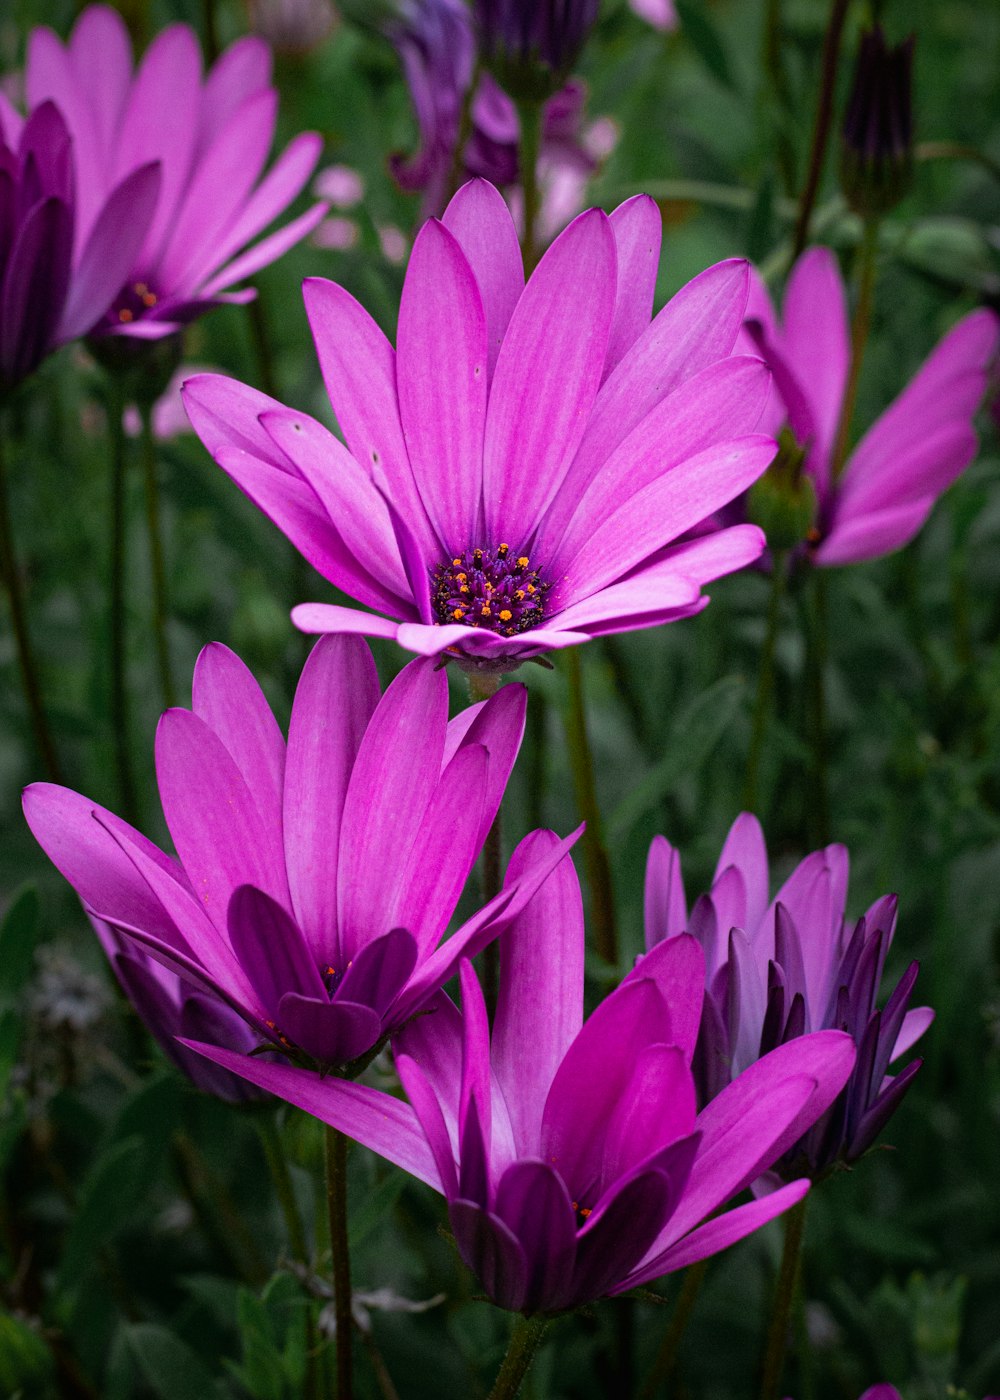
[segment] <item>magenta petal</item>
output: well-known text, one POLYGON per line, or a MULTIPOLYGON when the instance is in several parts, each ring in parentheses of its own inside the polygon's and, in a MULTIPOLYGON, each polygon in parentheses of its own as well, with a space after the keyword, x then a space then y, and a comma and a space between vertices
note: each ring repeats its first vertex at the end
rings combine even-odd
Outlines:
POLYGON ((344 966, 337 936, 337 905, 336 878, 343 809, 350 777, 363 736, 380 698, 378 675, 368 646, 358 638, 330 638, 320 640, 309 655, 297 688, 290 722, 283 797, 284 847, 292 905, 318 965, 344 966))
POLYGON ((210 295, 246 275, 243 269, 250 261, 265 265, 259 260, 285 244, 286 230, 295 230, 294 242, 326 213, 326 205, 318 204, 270 237, 239 255, 231 262, 225 263, 288 207, 304 186, 322 153, 323 139, 316 133, 304 132, 296 136, 282 152, 249 197, 219 243, 212 249, 210 267, 220 269, 202 288, 203 294, 210 295))
POLYGON ((396 1048, 393 1056, 396 1069, 407 1096, 413 1106, 432 1152, 445 1195, 450 1199, 458 1195, 458 1179, 455 1163, 455 1148, 439 1100, 418 1063, 396 1048))
POLYGON ((608 376, 650 323, 662 240, 662 217, 655 201, 645 194, 638 194, 619 206, 609 215, 617 249, 617 294, 603 377, 608 376))
POLYGON ((697 940, 688 933, 667 938, 639 959, 624 983, 641 979, 650 979, 659 987, 668 1012, 655 1039, 681 1048, 689 1064, 693 1054, 702 1013, 705 978, 705 955, 697 940))
POLYGON ((225 930, 229 899, 238 885, 251 884, 286 905, 288 898, 280 831, 267 826, 253 792, 224 745, 203 720, 186 710, 168 710, 158 724, 156 740, 156 766, 162 805, 175 847, 203 907, 218 929, 225 930))
POLYGON ((439 781, 448 713, 448 678, 430 662, 416 661, 407 666, 390 685, 374 713, 361 743, 345 797, 338 864, 338 921, 342 957, 352 958, 360 947, 398 922, 388 912, 394 907, 396 882, 415 841, 424 841, 423 818, 439 781))
POLYGON ((289 249, 301 241, 320 223, 328 207, 321 203, 315 205, 299 216, 249 248, 218 271, 201 289, 201 296, 217 301, 252 299, 255 294, 253 290, 243 293, 231 293, 228 297, 222 295, 223 289, 245 280, 278 259, 289 249))
POLYGON ((511 1164, 499 1180, 494 1211, 521 1244, 527 1264, 527 1289, 523 1306, 527 1309, 559 1309, 573 1302, 572 1282, 577 1253, 576 1217, 566 1187, 558 1173, 549 1164, 536 1160, 520 1160, 511 1164))
POLYGON ((681 1269, 719 1252, 756 1230, 800 1201, 808 1192, 811 1183, 800 1179, 765 1197, 728 1211, 691 1232, 677 1243, 644 1264, 630 1276, 626 1283, 626 1287, 637 1287, 665 1274, 681 1269))
POLYGON ((234 952, 270 1017, 274 1020, 279 1002, 285 993, 295 991, 310 997, 328 1001, 327 989, 301 931, 285 910, 267 895, 249 885, 242 885, 234 891, 228 907, 228 933, 234 952))
POLYGON ((475 275, 486 314, 488 358, 488 376, 492 377, 501 345, 515 307, 524 287, 524 275, 517 235, 509 209, 499 191, 485 179, 475 179, 462 186, 445 209, 442 222, 458 241, 475 275))
POLYGON ((765 840, 759 820, 751 813, 741 813, 732 824, 717 863, 714 880, 718 879, 729 866, 733 866, 741 873, 746 899, 745 925, 750 929, 758 926, 768 906, 769 898, 769 867, 765 840))
POLYGON ((301 604, 292 609, 291 621, 302 632, 315 635, 355 635, 395 639, 400 627, 398 621, 382 618, 361 610, 333 604, 301 604))
POLYGON ((894 1061, 904 1054, 923 1036, 935 1019, 935 1012, 930 1007, 918 1007, 908 1011, 904 1017, 901 1028, 893 1046, 890 1063, 894 1061))
POLYGON ((936 496, 928 496, 902 506, 886 508, 868 513, 835 527, 816 551, 815 562, 822 567, 843 565, 880 557, 902 547, 917 534, 932 510, 936 500, 936 496))
POLYGON ((349 964, 334 995, 335 1003, 344 1000, 369 1006, 381 1020, 410 977, 417 962, 417 945, 412 935, 405 929, 395 928, 361 948, 349 964))
POLYGON ((221 449, 235 448, 296 477, 296 469, 260 424, 261 415, 269 411, 281 411, 284 407, 278 401, 227 376, 203 372, 186 379, 181 388, 182 400, 193 428, 211 455, 216 458, 221 449))
POLYGON ((266 42, 254 35, 245 35, 229 45, 213 64, 206 78, 201 96, 200 124, 202 131, 212 132, 228 121, 237 111, 247 96, 270 85, 272 71, 271 52, 266 42))
POLYGON ((431 1151, 412 1108, 394 1097, 361 1084, 283 1064, 271 1063, 206 1045, 185 1041, 190 1048, 248 1081, 274 1094, 358 1141, 436 1190, 441 1191, 440 1181, 431 1151))
MULTIPOLYGON (((537 1154, 544 1105, 555 1073, 583 1023, 584 931, 581 891, 572 860, 563 860, 505 931, 501 944, 501 973, 492 1044, 493 1069, 507 1102, 517 1151, 521 1156, 537 1154)), ((554 850, 559 841, 553 832, 535 831, 522 841, 507 870, 506 883, 514 883, 539 852, 554 850)))
POLYGON ((401 420, 413 474, 426 511, 441 541, 442 559, 480 542, 483 445, 487 395, 487 336, 486 315, 475 276, 456 238, 437 220, 429 220, 418 233, 409 262, 400 307, 397 339, 396 378, 401 420))
POLYGON ((821 487, 825 486, 835 437, 838 428, 850 360, 849 325, 844 287, 836 257, 828 248, 811 248, 799 258, 790 275, 783 302, 783 349, 808 400, 816 436, 810 454, 821 487))
POLYGON ((318 278, 308 278, 303 285, 303 295, 324 381, 341 431, 354 458, 365 468, 379 467, 386 476, 395 503, 430 564, 435 562, 439 545, 416 488, 402 431, 396 387, 396 354, 383 333, 359 303, 338 285, 318 278))
POLYGON ((489 702, 467 707, 449 723, 443 760, 446 765, 460 745, 482 744, 488 750, 489 758, 480 828, 480 845, 484 841, 498 810, 523 737, 527 703, 527 690, 522 684, 512 683, 503 686, 489 702))
POLYGON ((223 742, 246 782, 254 791, 265 824, 280 828, 282 816, 282 795, 285 761, 285 743, 279 727, 258 683, 239 657, 222 643, 210 643, 202 649, 195 666, 192 687, 192 709, 223 742))
POLYGON ((578 1239, 578 1260, 573 1282, 574 1299, 580 1302, 591 1301, 609 1292, 650 1247, 660 1232, 674 1195, 674 1187, 670 1175, 652 1169, 631 1179, 608 1201, 607 1205, 593 1215, 578 1239))
POLYGON ((605 1189, 612 1183, 628 1175, 642 1162, 693 1131, 697 1111, 694 1083, 689 1066, 691 1056, 675 1045, 650 1044, 637 1057, 632 1075, 606 1125, 601 1176, 605 1189))
POLYGON ((541 513, 573 459, 594 401, 604 361, 615 298, 615 246, 608 218, 600 211, 594 209, 578 217, 554 242, 532 276, 514 312, 496 365, 487 414, 483 469, 486 541, 494 546, 504 541, 517 551, 527 546, 541 513), (589 290, 585 299, 578 295, 581 286, 589 290))
POLYGON ((647 860, 644 893, 644 914, 645 940, 647 951, 657 944, 684 931, 687 921, 687 909, 679 854, 661 834, 653 837, 647 860))
POLYGON ((458 1118, 461 1095, 463 1022, 458 1009, 445 992, 439 991, 426 1001, 421 1015, 409 1018, 393 1035, 393 1052, 398 1062, 402 1056, 417 1066, 438 1105, 448 1133, 453 1155, 458 1151, 458 1118))
POLYGON ((467 1266, 476 1274, 491 1300, 499 1306, 517 1312, 524 1306, 528 1287, 528 1269, 524 1250, 509 1228, 497 1217, 481 1209, 479 1205, 467 1200, 459 1199, 449 1201, 449 1216, 458 1249, 467 1266))
POLYGON ((329 1001, 324 993, 322 998, 304 996, 295 992, 286 992, 281 998, 277 1010, 278 1030, 315 1060, 325 1065, 342 1065, 358 1059, 376 1045, 381 1035, 381 1019, 370 1007, 345 1000, 329 1001))

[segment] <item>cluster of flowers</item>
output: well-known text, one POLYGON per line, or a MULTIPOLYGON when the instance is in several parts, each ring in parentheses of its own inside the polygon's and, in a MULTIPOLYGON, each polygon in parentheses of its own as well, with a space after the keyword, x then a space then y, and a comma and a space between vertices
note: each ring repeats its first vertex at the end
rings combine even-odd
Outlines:
MULTIPOLYGON (((228 1099, 274 1093, 357 1139, 444 1195, 460 1252, 496 1304, 527 1313, 554 1313, 629 1289, 721 1250, 801 1199, 815 1180, 869 1148, 920 1066, 888 1072, 930 1024, 929 1009, 908 1009, 917 969, 911 964, 880 1011, 878 990, 897 915, 891 896, 847 921, 847 851, 833 845, 806 858, 772 898, 763 833, 748 813, 733 824, 710 891, 687 910, 676 851, 658 837, 648 857, 645 955, 585 1021, 582 901, 567 839, 535 830, 513 852, 502 889, 448 938, 445 932, 500 805, 523 733, 526 690, 499 677, 550 651, 698 614, 707 582, 757 562, 767 543, 752 516, 751 489, 776 457, 775 433, 787 426, 815 490, 816 510, 795 546, 801 559, 828 566, 880 554, 907 541, 976 448, 971 422, 998 339, 994 317, 979 311, 958 324, 837 474, 831 460, 850 365, 843 288, 831 253, 810 251, 791 275, 780 326, 757 275, 741 260, 710 267, 651 316, 660 242, 659 210, 645 195, 574 219, 526 281, 513 218, 494 185, 474 179, 420 229, 408 262, 395 347, 344 287, 313 277, 303 296, 341 440, 312 418, 223 375, 196 375, 183 388, 191 423, 218 464, 323 575, 362 607, 304 603, 292 616, 301 630, 321 634, 300 679, 286 742, 253 676, 226 647, 208 646, 195 669, 192 709, 166 712, 155 740, 160 796, 176 859, 110 812, 59 785, 30 786, 24 808, 35 837, 79 894, 124 986, 168 1054, 201 1086, 228 1099), (391 638, 416 656, 382 695, 365 636, 391 638), (494 693, 450 719, 446 660, 494 693), (492 1023, 471 960, 499 939, 500 993, 492 1023), (356 1081, 389 1043, 406 1100, 356 1081), (461 1010, 443 989, 457 975, 461 1010)), ((68 46, 41 29, 28 50, 28 119, 1 107, 0 194, 17 217, 2 224, 4 384, 24 378, 52 345, 83 335, 153 339, 171 334, 245 278, 315 226, 321 206, 240 252, 300 190, 319 156, 316 137, 300 136, 258 185, 276 121, 266 48, 251 38, 229 48, 203 82, 192 32, 178 25, 155 40, 136 75, 121 20, 97 6, 83 12, 68 46)), ((437 192, 446 165, 422 113, 426 150, 413 180, 437 192)), ((528 49, 548 69, 557 101, 569 62, 531 34, 528 49)), ((496 5, 492 36, 501 45, 505 7, 496 5)))

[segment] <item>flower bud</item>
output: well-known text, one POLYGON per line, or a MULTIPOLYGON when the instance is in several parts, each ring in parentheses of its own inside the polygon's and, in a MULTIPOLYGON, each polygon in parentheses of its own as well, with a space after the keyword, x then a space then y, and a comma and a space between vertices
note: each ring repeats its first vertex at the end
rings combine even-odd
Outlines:
POLYGON ((600 0, 474 0, 482 60, 508 94, 516 100, 541 102, 554 94, 565 82, 597 17, 600 0))
POLYGON ((750 489, 747 510, 748 519, 763 529, 771 552, 784 552, 797 546, 807 539, 814 524, 816 513, 816 495, 812 481, 803 470, 805 451, 787 427, 780 433, 778 451, 769 468, 750 489))
POLYGON ((913 161, 912 73, 914 40, 912 35, 894 48, 887 45, 880 25, 861 35, 853 83, 842 132, 841 185, 847 202, 854 211, 865 218, 879 217, 894 208, 908 191, 912 179, 913 161))

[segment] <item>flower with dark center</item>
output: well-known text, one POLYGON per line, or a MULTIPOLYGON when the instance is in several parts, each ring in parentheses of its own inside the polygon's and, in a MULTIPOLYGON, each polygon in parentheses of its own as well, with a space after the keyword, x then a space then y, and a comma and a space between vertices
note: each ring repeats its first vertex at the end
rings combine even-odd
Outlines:
POLYGON ((790 1048, 806 1033, 831 1028, 848 1032, 857 1046, 857 1066, 837 1100, 809 1132, 787 1148, 774 1173, 784 1180, 797 1175, 821 1176, 839 1161, 853 1162, 869 1148, 905 1093, 922 1063, 914 1060, 894 1078, 888 1066, 913 1046, 934 1019, 929 1007, 908 1009, 918 967, 911 962, 881 1011, 876 1007, 879 985, 896 924, 896 898, 882 897, 855 923, 845 918, 849 855, 843 846, 832 845, 805 858, 769 902, 767 850, 758 820, 746 812, 735 821, 722 851, 710 892, 698 898, 688 915, 677 852, 660 836, 650 848, 646 885, 646 944, 653 951, 683 932, 695 935, 705 952, 705 1005, 694 1064, 700 1103, 709 1103, 748 1067, 780 1045, 790 1048))
POLYGON ((553 243, 526 285, 514 224, 498 191, 479 180, 460 189, 441 221, 428 220, 415 241, 405 279, 395 348, 348 291, 321 278, 306 281, 305 300, 326 384, 346 445, 315 420, 222 376, 196 376, 182 391, 192 423, 217 462, 293 541, 312 565, 366 609, 305 603, 292 616, 302 630, 387 636, 421 655, 455 657, 467 670, 510 671, 527 659, 610 632, 653 626, 697 613, 707 604, 701 585, 757 559, 764 535, 750 524, 678 542, 701 518, 745 491, 774 457, 774 441, 755 431, 769 393, 769 374, 757 357, 730 354, 746 308, 747 264, 733 260, 706 270, 650 319, 660 240, 660 213, 644 195, 607 214, 595 208, 578 217, 553 243))
POLYGON ((215 305, 253 299, 254 290, 227 291, 276 259, 308 233, 326 212, 321 203, 262 240, 247 247, 299 194, 317 162, 323 142, 314 132, 296 136, 265 176, 264 171, 277 120, 277 93, 270 83, 271 59, 268 46, 255 36, 238 39, 203 76, 201 50, 195 32, 185 24, 172 24, 157 36, 135 70, 130 38, 122 16, 106 5, 84 8, 65 45, 50 28, 38 27, 29 36, 25 78, 30 107, 52 100, 63 110, 72 140, 76 190, 75 246, 79 248, 100 226, 100 211, 122 177, 152 166, 160 172, 156 188, 117 213, 113 232, 127 244, 130 260, 114 259, 115 285, 84 329, 95 339, 112 336, 146 340, 169 336, 215 305))
MULTIPOLYGON (((422 1009, 459 966, 500 932, 564 855, 572 839, 517 863, 518 878, 442 943, 449 921, 495 816, 522 737, 525 688, 512 684, 448 722, 448 678, 429 661, 413 661, 381 695, 373 659, 362 638, 325 638, 311 651, 296 692, 287 745, 257 683, 235 655, 217 643, 203 650, 194 675, 193 710, 171 709, 162 717, 157 735, 157 771, 164 813, 179 859, 172 859, 115 816, 68 789, 41 783, 27 788, 23 806, 34 835, 80 896, 89 915, 133 951, 133 962, 116 966, 145 1014, 154 1003, 158 1030, 185 1015, 177 988, 164 989, 144 961, 148 955, 204 995, 197 1010, 220 1001, 246 1023, 245 1040, 341 1075, 359 1072, 393 1031, 422 1009)), ((189 1022, 186 1032, 233 1046, 231 1017, 201 1015, 201 1032, 189 1022)))
MULTIPOLYGON (((758 1201, 724 1209, 834 1101, 855 1062, 850 1036, 830 1030, 779 1048, 753 1065, 699 1114, 690 1065, 702 1006, 704 958, 694 937, 674 938, 655 950, 584 1020, 584 928, 580 888, 571 860, 561 862, 504 931, 497 1009, 491 1028, 480 986, 467 959, 460 968, 461 1012, 443 991, 393 1039, 395 1063, 410 1104, 374 1089, 200 1045, 190 1047, 348 1134, 444 1194, 457 1248, 495 1304, 514 1311, 553 1314, 626 1291, 724 1249, 801 1199, 809 1184, 800 1179, 758 1201)), ((525 864, 560 848, 553 833, 535 832, 515 853, 507 879, 518 877, 525 864)))

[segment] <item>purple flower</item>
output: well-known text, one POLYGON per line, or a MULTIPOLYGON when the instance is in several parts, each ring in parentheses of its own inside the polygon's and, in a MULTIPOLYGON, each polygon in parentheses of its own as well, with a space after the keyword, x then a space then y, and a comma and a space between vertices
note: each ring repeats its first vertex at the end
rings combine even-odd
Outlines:
POLYGON ((700 1102, 710 1102, 759 1057, 806 1034, 828 1028, 846 1031, 858 1047, 857 1066, 843 1093, 824 1118, 787 1152, 781 1173, 821 1175, 838 1160, 853 1161, 869 1148, 906 1092, 922 1061, 913 1061, 894 1078, 887 1068, 918 1040, 934 1018, 930 1008, 907 1009, 919 966, 912 962, 881 1011, 875 1006, 883 969, 896 925, 896 896, 881 897, 856 924, 845 919, 849 858, 845 847, 834 844, 803 859, 770 903, 768 857, 758 819, 744 812, 733 824, 719 859, 711 890, 687 912, 678 853, 660 836, 650 848, 646 882, 646 946, 651 950, 685 932, 693 934, 704 949, 706 998, 695 1063, 700 1102))
POLYGON ((473 955, 500 931, 563 852, 542 854, 519 880, 438 946, 497 809, 524 730, 524 688, 510 685, 449 723, 447 678, 426 660, 409 665, 381 697, 373 659, 359 638, 338 638, 316 645, 303 671, 293 706, 287 747, 261 691, 239 658, 217 643, 203 650, 194 673, 193 710, 167 710, 157 732, 156 761, 162 806, 179 860, 168 857, 120 819, 66 788, 37 783, 25 790, 24 809, 34 835, 81 897, 86 908, 188 981, 222 999, 246 1020, 260 1041, 331 1068, 345 1066, 369 1055, 453 974, 462 955, 473 955))
POLYGON ((629 0, 630 8, 638 15, 655 28, 666 32, 675 30, 679 25, 679 18, 676 11, 674 0, 629 0))
POLYGON ((578 217, 548 250, 526 287, 514 225, 499 193, 485 182, 472 182, 456 195, 442 221, 428 220, 415 241, 404 284, 395 351, 372 319, 342 287, 317 278, 305 282, 306 304, 325 380, 347 447, 319 423, 229 379, 200 375, 185 385, 184 396, 194 427, 218 463, 326 577, 372 612, 325 604, 300 605, 292 618, 306 632, 355 632, 392 638, 421 655, 456 655, 466 667, 508 671, 527 658, 611 632, 658 625, 702 610, 702 584, 757 559, 764 537, 746 524, 677 546, 676 538, 755 481, 775 453, 773 440, 754 432, 768 393, 768 372, 757 358, 729 356, 745 309, 747 265, 733 260, 709 269, 684 287, 650 324, 660 233, 659 213, 647 196, 634 197, 609 217, 595 208, 578 217))
MULTIPOLYGON (((827 1108, 849 1075, 855 1053, 848 1037, 834 1031, 807 1038, 763 1058, 698 1115, 690 1066, 702 1003, 703 957, 693 937, 674 938, 657 949, 583 1022, 584 934, 580 889, 571 860, 562 862, 501 937, 500 995, 491 1035, 482 993, 468 960, 461 967, 462 1013, 442 991, 394 1040, 396 1062, 410 1105, 366 1086, 325 1080, 313 1073, 198 1046, 208 1057, 347 1133, 443 1193, 459 1251, 497 1305, 525 1312, 556 1312, 634 1287, 727 1247, 803 1197, 808 1183, 800 1180, 761 1200, 715 1215, 827 1108)), ((537 831, 525 839, 511 860, 508 881, 561 848, 553 834, 537 831)))
POLYGON ((105 5, 85 8, 65 46, 50 28, 34 28, 27 44, 26 87, 31 109, 51 98, 63 111, 72 138, 76 185, 75 247, 80 250, 97 227, 110 193, 128 174, 153 165, 160 173, 157 195, 118 209, 113 230, 138 244, 119 278, 110 310, 85 328, 90 334, 153 338, 169 335, 218 303, 251 300, 254 290, 225 291, 269 264, 310 231, 325 212, 320 204, 247 250, 246 245, 282 212, 305 185, 320 155, 321 140, 313 133, 299 135, 266 175, 260 180, 272 141, 277 113, 277 92, 270 84, 270 52, 260 40, 248 36, 228 47, 203 80, 199 43, 191 27, 175 23, 157 36, 134 74, 130 38, 120 14, 105 5))
POLYGON ((51 101, 42 101, 25 121, 0 92, 0 390, 11 389, 34 370, 54 348, 81 335, 105 313, 137 251, 141 230, 128 222, 132 210, 140 223, 151 214, 160 180, 156 166, 145 165, 108 186, 94 206, 94 216, 85 236, 81 233, 72 144, 64 116, 51 101))
MULTIPOLYGON (((462 0, 405 0, 383 29, 399 55, 410 90, 420 136, 419 148, 411 157, 392 155, 389 168, 403 189, 424 192, 424 214, 437 214, 443 209, 453 175, 463 106, 475 73, 475 44, 468 9, 462 0)), ((470 110, 470 129, 463 146, 460 173, 463 178, 481 177, 498 186, 512 186, 518 181, 520 124, 515 104, 487 72, 480 72, 470 110)), ((582 124, 585 90, 583 83, 573 79, 544 104, 542 119, 541 166, 572 170, 588 177, 598 163, 588 150, 582 124)))
POLYGON ((482 58, 497 74, 503 86, 517 96, 548 95, 565 77, 576 61, 598 14, 600 0, 473 0, 482 58))
POLYGON ((896 47, 887 46, 881 25, 861 33, 851 93, 844 120, 841 149, 841 184, 850 207, 864 217, 880 217, 896 206, 907 191, 912 180, 913 157, 912 75, 914 40, 912 36, 896 47))
POLYGON ((169 1059, 202 1091, 232 1103, 257 1101, 268 1095, 189 1049, 179 1038, 186 1037, 249 1054, 260 1039, 230 1006, 207 990, 197 990, 103 920, 91 917, 91 922, 119 982, 142 1021, 169 1059))
POLYGON ((974 457, 978 443, 971 423, 985 389, 987 371, 998 344, 998 320, 989 310, 972 311, 945 336, 901 394, 867 431, 846 461, 842 475, 834 476, 832 463, 850 363, 850 336, 844 286, 834 254, 823 247, 804 253, 793 268, 784 297, 783 324, 778 323, 763 283, 755 274, 742 348, 760 353, 773 371, 776 394, 765 421, 773 432, 786 422, 805 453, 804 468, 817 494, 817 518, 809 536, 809 558, 819 566, 840 565, 878 557, 905 545, 919 531, 939 495, 956 479, 974 457))

